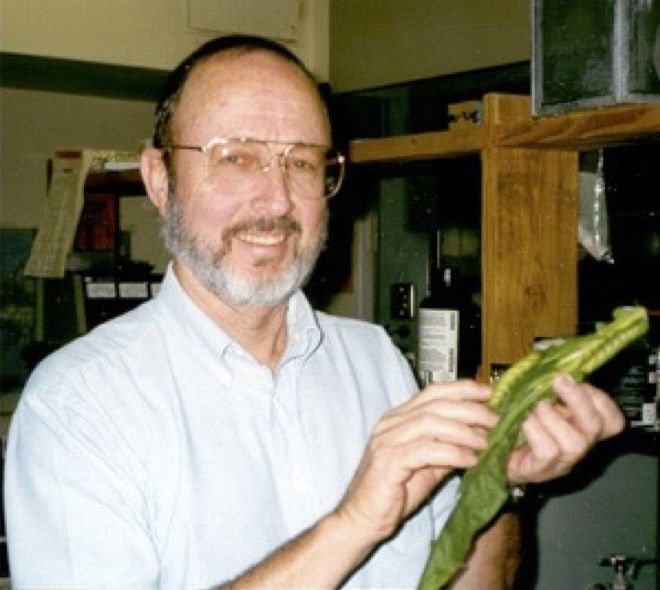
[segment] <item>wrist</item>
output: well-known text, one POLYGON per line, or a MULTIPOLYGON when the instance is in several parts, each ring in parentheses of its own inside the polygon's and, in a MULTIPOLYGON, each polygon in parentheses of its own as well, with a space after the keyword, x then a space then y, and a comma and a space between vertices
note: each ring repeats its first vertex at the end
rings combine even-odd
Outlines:
POLYGON ((344 510, 338 509, 330 513, 319 522, 319 527, 322 532, 327 535, 331 542, 336 543, 340 548, 358 556, 360 560, 370 553, 373 548, 381 541, 381 536, 374 533, 363 527, 356 525, 354 520, 344 510))

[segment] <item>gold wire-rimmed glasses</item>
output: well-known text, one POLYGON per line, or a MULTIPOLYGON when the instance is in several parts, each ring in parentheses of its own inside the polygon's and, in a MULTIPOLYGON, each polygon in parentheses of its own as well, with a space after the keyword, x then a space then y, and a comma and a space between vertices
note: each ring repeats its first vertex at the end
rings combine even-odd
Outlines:
POLYGON ((215 137, 203 145, 165 144, 160 149, 198 151, 206 156, 206 178, 217 190, 239 193, 248 192, 258 187, 263 180, 263 174, 271 170, 274 160, 284 173, 289 188, 297 196, 328 199, 336 195, 342 184, 345 167, 345 157, 338 151, 325 145, 306 143, 287 143, 249 138, 227 138, 215 137), (282 150, 272 154, 272 146, 281 146, 282 150))

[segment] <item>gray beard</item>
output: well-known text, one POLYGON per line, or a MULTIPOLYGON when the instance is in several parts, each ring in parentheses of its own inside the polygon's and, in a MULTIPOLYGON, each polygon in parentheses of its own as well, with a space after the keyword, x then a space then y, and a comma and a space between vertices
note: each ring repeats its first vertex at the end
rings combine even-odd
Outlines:
MULTIPOLYGON (((209 291, 222 300, 239 306, 274 307, 283 302, 305 284, 312 272, 317 259, 326 242, 328 227, 328 214, 326 210, 321 232, 314 243, 308 248, 298 250, 291 265, 266 279, 244 275, 234 271, 224 260, 225 254, 229 251, 231 235, 247 225, 241 223, 241 228, 228 228, 223 233, 221 246, 216 250, 205 244, 191 232, 187 226, 185 217, 174 191, 170 189, 167 205, 161 221, 161 233, 168 251, 186 265, 194 275, 209 291)), ((299 230, 297 222, 287 217, 271 219, 260 219, 247 224, 248 227, 264 228, 270 226, 299 230)))

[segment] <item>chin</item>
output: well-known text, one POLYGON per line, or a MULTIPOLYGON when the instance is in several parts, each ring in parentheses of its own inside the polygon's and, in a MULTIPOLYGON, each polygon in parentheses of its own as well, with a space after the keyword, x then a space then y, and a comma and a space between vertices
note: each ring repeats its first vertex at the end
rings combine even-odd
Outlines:
POLYGON ((276 307, 288 299, 303 283, 306 278, 305 270, 302 264, 298 263, 276 272, 243 273, 234 271, 224 266, 209 272, 195 273, 210 291, 219 298, 235 305, 261 307, 276 307))

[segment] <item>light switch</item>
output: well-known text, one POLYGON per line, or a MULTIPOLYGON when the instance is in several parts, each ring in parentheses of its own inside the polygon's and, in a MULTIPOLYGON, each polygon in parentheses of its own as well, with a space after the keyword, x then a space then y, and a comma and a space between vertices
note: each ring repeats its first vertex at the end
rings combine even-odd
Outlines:
POLYGON ((413 319, 415 315, 415 285, 412 283, 393 283, 390 288, 390 304, 391 308, 390 313, 392 319, 413 319))

